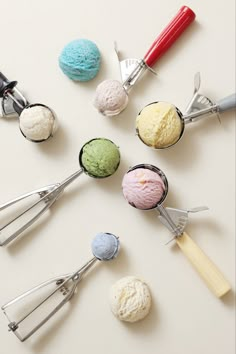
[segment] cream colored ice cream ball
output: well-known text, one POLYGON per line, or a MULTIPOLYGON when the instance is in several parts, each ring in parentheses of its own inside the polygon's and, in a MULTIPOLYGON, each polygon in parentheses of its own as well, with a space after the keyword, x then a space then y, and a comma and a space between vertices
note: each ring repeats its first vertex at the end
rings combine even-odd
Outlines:
POLYGON ((39 104, 31 106, 25 108, 20 115, 19 119, 20 123, 20 129, 25 137, 30 140, 36 141, 42 141, 48 139, 52 135, 54 128, 54 120, 55 122, 54 116, 51 110, 45 106, 39 104))
POLYGON ((158 103, 153 103, 147 106, 141 111, 136 120, 136 128, 141 139, 145 144, 151 147, 158 148, 165 148, 170 146, 176 143, 179 139, 182 133, 183 127, 183 122, 180 117, 177 111, 175 106, 169 103, 165 102, 156 102, 158 103))
POLYGON ((110 296, 110 303, 111 309, 113 313, 119 320, 129 322, 136 322, 142 319, 147 316, 150 310, 151 306, 151 295, 148 287, 146 283, 138 278, 134 276, 127 276, 119 280, 111 287, 110 296))

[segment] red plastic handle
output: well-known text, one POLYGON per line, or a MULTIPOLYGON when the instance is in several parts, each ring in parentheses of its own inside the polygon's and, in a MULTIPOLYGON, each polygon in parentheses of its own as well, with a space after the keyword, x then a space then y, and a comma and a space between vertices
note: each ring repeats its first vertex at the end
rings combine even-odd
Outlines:
POLYGON ((167 26, 156 39, 146 54, 145 53, 144 59, 145 63, 151 68, 155 63, 171 46, 180 36, 185 30, 194 20, 196 16, 194 12, 190 8, 186 6, 182 6, 179 11, 176 15, 167 26))

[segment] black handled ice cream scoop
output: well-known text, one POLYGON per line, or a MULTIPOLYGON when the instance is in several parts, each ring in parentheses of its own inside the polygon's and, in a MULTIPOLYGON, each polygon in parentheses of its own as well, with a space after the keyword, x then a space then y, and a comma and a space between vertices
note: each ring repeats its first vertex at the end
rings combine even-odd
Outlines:
POLYGON ((108 261, 113 259, 118 255, 120 244, 118 237, 110 233, 98 233, 93 240, 91 246, 94 257, 87 262, 78 270, 72 273, 67 274, 55 277, 31 289, 2 306, 2 309, 9 322, 8 326, 9 330, 15 334, 22 342, 26 340, 31 336, 39 329, 63 307, 69 302, 75 293, 76 289, 83 277, 94 264, 97 260, 102 261, 108 261))
POLYGON ((42 142, 47 140, 54 135, 57 128, 57 119, 55 114, 52 109, 45 105, 40 103, 30 104, 23 95, 16 87, 17 85, 17 81, 9 81, 0 71, 0 98, 2 99, 1 104, 2 112, 2 116, 7 118, 14 117, 19 117, 19 127, 22 134, 26 139, 37 143, 42 142))
POLYGON ((46 212, 59 197, 67 186, 69 185, 83 173, 87 174, 91 177, 99 179, 109 177, 115 173, 120 163, 120 155, 118 147, 110 140, 103 138, 96 138, 85 143, 80 151, 79 157, 80 169, 60 183, 51 184, 25 194, 18 197, 6 203, 0 205, 0 214, 1 218, 0 229, 0 246, 6 245, 13 240, 35 222, 40 216, 46 212), (3 222, 4 210, 7 214, 8 218, 3 222), (18 212, 16 215, 16 208, 18 208, 18 212), (14 218, 12 215, 14 211, 14 218), (11 214, 10 219, 9 214, 11 214))
POLYGON ((135 84, 137 81, 147 69, 151 70, 153 72, 152 68, 154 65, 162 56, 176 41, 195 19, 195 14, 188 6, 182 6, 176 15, 155 40, 147 52, 142 59, 130 59, 120 60, 119 53, 116 47, 116 50, 120 64, 122 82, 115 80, 106 80, 99 84, 96 90, 94 104, 99 112, 106 116, 115 116, 122 112, 126 107, 128 103, 128 94, 130 90, 135 84))
POLYGON ((206 117, 217 115, 229 110, 235 109, 236 105, 236 95, 235 93, 220 100, 214 104, 209 98, 199 93, 200 83, 200 73, 196 73, 194 80, 194 94, 184 114, 176 107, 174 105, 167 102, 154 102, 147 105, 141 110, 136 119, 136 132, 142 142, 148 146, 157 149, 165 149, 177 143, 183 135, 186 124, 194 122, 206 117))
POLYGON ((148 164, 141 164, 130 168, 123 178, 122 186, 124 197, 130 205, 138 209, 147 210, 156 209, 159 213, 158 218, 168 229, 172 233, 177 244, 213 293, 218 297, 221 297, 227 293, 231 288, 228 282, 222 274, 209 258, 205 254, 190 237, 185 231, 188 221, 188 213, 194 213, 209 209, 206 207, 199 207, 186 210, 164 207, 163 203, 168 193, 168 182, 164 172, 155 166, 148 164))

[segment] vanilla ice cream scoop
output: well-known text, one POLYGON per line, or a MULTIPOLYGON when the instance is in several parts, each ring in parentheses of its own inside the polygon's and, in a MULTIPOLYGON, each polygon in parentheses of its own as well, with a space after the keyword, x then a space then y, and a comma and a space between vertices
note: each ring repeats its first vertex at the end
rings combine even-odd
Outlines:
POLYGON ((34 105, 29 105, 24 108, 19 117, 20 130, 25 137, 29 140, 36 142, 41 142, 46 140, 52 136, 55 131, 56 126, 55 119, 55 115, 52 110, 48 107, 44 105, 40 104, 32 104, 34 105))
POLYGON ((39 103, 33 104, 29 104, 28 100, 24 96, 17 88, 17 81, 10 81, 0 71, 0 98, 2 98, 1 106, 2 110, 2 115, 5 117, 15 117, 19 118, 19 124, 20 130, 23 136, 27 139, 33 142, 42 142, 48 139, 53 136, 57 128, 57 122, 55 113, 47 106, 39 103))
POLYGON ((138 278, 133 276, 128 276, 123 278, 118 281, 111 287, 110 296, 110 303, 111 309, 113 313, 119 320, 133 323, 138 321, 142 319, 147 316, 150 310, 151 306, 151 295, 148 287, 146 283, 138 278))
POLYGON ((119 81, 115 80, 106 80, 97 86, 95 97, 94 105, 98 110, 101 113, 106 116, 112 116, 117 115, 127 107, 128 101, 128 96, 123 86, 119 81))
POLYGON ((140 139, 147 145, 154 148, 159 149, 166 148, 175 144, 179 140, 183 133, 184 129, 184 122, 181 114, 174 105, 166 102, 156 102, 146 106, 138 115, 136 121, 136 130, 140 139))

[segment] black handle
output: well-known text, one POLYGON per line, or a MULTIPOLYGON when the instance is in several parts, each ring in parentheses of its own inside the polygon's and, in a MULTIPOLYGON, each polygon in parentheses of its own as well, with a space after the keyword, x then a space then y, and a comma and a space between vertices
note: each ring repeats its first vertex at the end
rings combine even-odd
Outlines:
POLYGON ((8 90, 12 90, 17 84, 17 81, 9 81, 0 71, 0 97, 3 97, 5 92, 8 90))

